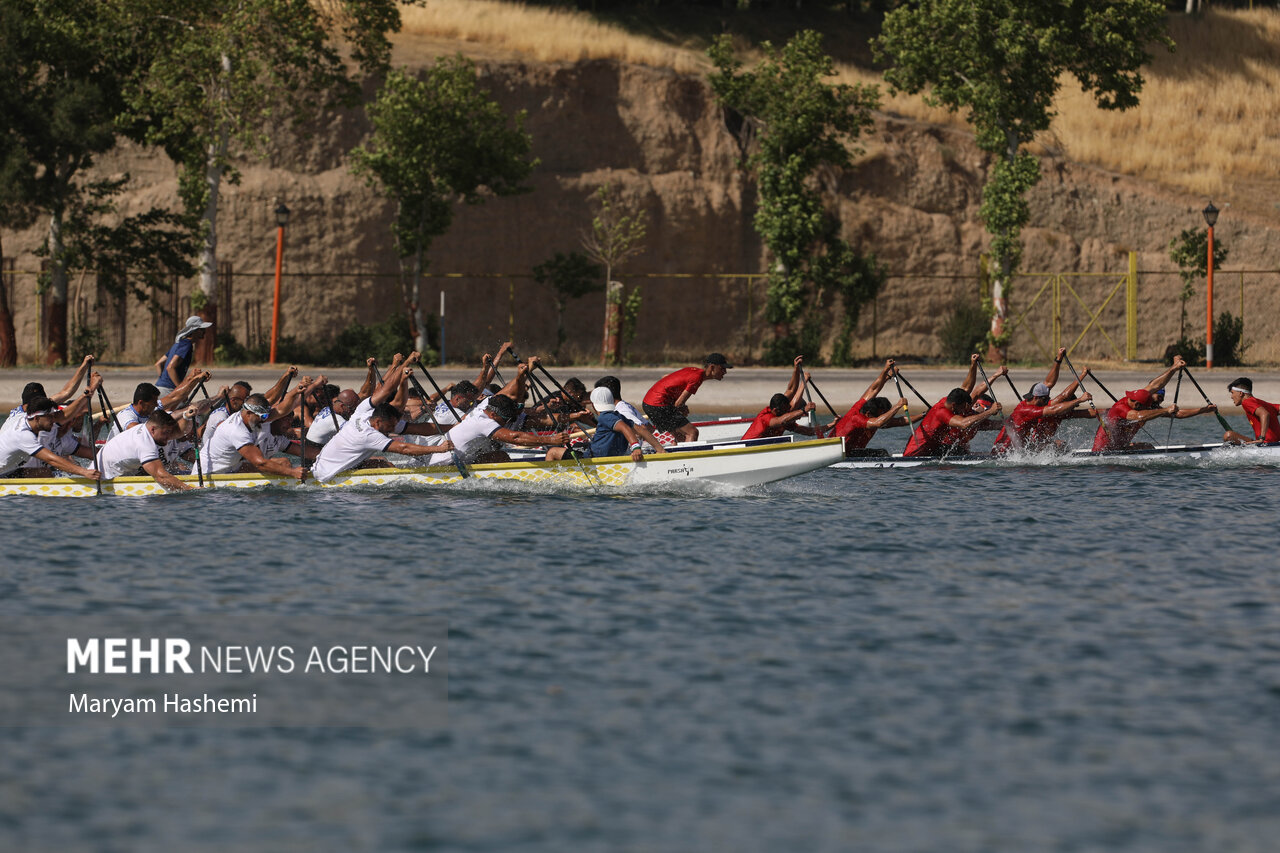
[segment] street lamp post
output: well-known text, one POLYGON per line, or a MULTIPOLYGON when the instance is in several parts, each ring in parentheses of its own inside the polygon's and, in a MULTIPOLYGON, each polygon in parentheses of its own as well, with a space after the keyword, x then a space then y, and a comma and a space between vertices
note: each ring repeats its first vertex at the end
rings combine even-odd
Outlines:
POLYGON ((1211 369, 1213 365, 1213 225, 1217 225, 1217 209, 1211 200, 1204 209, 1204 220, 1208 225, 1208 328, 1204 334, 1204 366, 1211 369))
POLYGON ((284 231, 289 219, 290 209, 281 201, 274 210, 277 226, 277 242, 271 334, 269 362, 275 365, 277 356, 277 344, 279 321, 280 298, 284 241, 284 231))

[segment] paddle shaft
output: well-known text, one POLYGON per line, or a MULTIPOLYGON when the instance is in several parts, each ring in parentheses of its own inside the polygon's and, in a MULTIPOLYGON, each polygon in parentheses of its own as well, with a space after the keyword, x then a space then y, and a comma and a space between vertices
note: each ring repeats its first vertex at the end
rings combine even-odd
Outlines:
MULTIPOLYGON (((1182 371, 1179 371, 1175 387, 1175 392, 1173 400, 1173 404, 1176 408, 1180 392, 1180 387, 1182 379, 1182 371)), ((1170 418, 1167 437, 1166 438, 1166 444, 1171 443, 1171 435, 1173 427, 1174 418, 1170 418)))
MULTIPOLYGON (((1211 406, 1214 405, 1195 378, 1185 366, 1181 372, 1185 373, 1194 386, 1201 395, 1207 405, 1211 406)), ((1220 413, 1215 410, 1215 415, 1225 430, 1231 430, 1230 425, 1220 413)))
MULTIPOLYGON (((1109 445, 1111 441, 1111 434, 1105 422, 1104 416, 1100 413, 1091 398, 1088 403, 1105 435, 1107 435, 1109 445)), ((1069 358, 1064 354, 1065 360, 1075 379, 1078 388, 1083 390, 1083 385, 1080 375, 1078 374, 1069 358)))
POLYGON ((996 400, 994 389, 980 361, 978 363, 978 368, 984 382, 987 386, 987 391, 991 396, 993 400, 996 400))
POLYGON ((834 418, 838 420, 840 417, 815 382, 810 377, 809 386, 816 393, 826 406, 834 418))
MULTIPOLYGON (((913 438, 916 436, 917 428, 912 422, 909 409, 909 404, 904 404, 904 414, 907 421, 907 425, 912 429, 913 438)), ((894 379, 899 398, 905 401, 906 399, 902 391, 902 387, 898 372, 895 367, 894 374, 894 379)))
MULTIPOLYGON (((436 427, 438 435, 445 439, 445 430, 434 414, 434 407, 430 405, 428 396, 414 374, 410 373, 409 380, 414 389, 422 398, 424 402, 424 409, 432 423, 436 427)), ((467 479, 470 475, 458 449, 454 448, 450 452, 451 458, 461 477, 467 479)), ((451 405, 449 411, 453 411, 451 405)))
MULTIPOLYGON (((927 410, 931 407, 927 400, 920 393, 910 382, 905 376, 901 376, 900 372, 895 369, 894 375, 896 383, 900 376, 902 382, 906 384, 920 400, 927 410)), ((899 396, 902 397, 901 389, 901 385, 898 385, 899 396)))
POLYGON ((98 391, 100 402, 105 412, 110 412, 111 418, 114 423, 117 433, 123 432, 115 409, 110 403, 103 386, 99 384, 98 391))
POLYGON ((101 472, 99 454, 96 443, 96 437, 92 425, 92 391, 86 388, 84 394, 88 404, 82 428, 86 435, 93 458, 94 470, 99 472, 99 476, 96 481, 96 495, 100 497, 102 493, 101 478, 101 472))
MULTIPOLYGON (((1113 403, 1118 402, 1118 398, 1098 379, 1096 375, 1091 375, 1091 377, 1098 387, 1108 395, 1112 399, 1113 403)), ((1064 359, 1076 380, 1078 386, 1082 388, 1082 382, 1068 355, 1064 352, 1064 359)))

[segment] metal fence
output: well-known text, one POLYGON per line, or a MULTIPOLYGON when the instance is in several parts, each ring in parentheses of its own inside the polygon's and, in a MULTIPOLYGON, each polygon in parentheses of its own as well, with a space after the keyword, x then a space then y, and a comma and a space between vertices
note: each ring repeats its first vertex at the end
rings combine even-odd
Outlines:
MULTIPOLYGON (((1015 278, 1010 303, 1011 359, 1042 363, 1061 345, 1088 359, 1155 360, 1180 334, 1182 284, 1176 271, 1143 271, 1131 254, 1125 270, 1102 273, 1029 272, 1015 278)), ((680 361, 720 349, 747 363, 759 359, 773 332, 765 318, 766 278, 761 273, 669 273, 622 276, 628 292, 639 287, 642 302, 628 356, 636 364, 680 361)), ((471 359, 506 339, 515 339, 522 351, 551 353, 557 346, 557 319, 551 289, 526 274, 448 274, 426 275, 422 296, 429 312, 436 315, 443 295, 445 340, 450 360, 471 359)), ((960 298, 975 300, 981 295, 978 275, 891 275, 877 298, 864 307, 855 329, 851 357, 861 360, 897 356, 937 357, 941 351, 937 333, 960 298)), ((314 342, 326 342, 353 322, 375 323, 403 309, 398 274, 381 271, 286 272, 282 280, 281 335, 314 342)), ((92 275, 75 275, 69 287, 69 326, 99 329, 112 360, 146 362, 163 352, 191 307, 195 280, 176 280, 169 291, 155 293, 153 306, 104 294, 92 275)), ((1221 270, 1216 275, 1216 308, 1244 317, 1248 359, 1253 362, 1280 362, 1280 270, 1221 270)), ((223 262, 219 278, 219 328, 246 345, 261 343, 269 336, 274 272, 242 272, 223 262)), ((37 291, 38 270, 20 270, 6 257, 2 282, 14 313, 22 359, 33 361, 44 348, 48 295, 37 291)), ((604 294, 596 293, 571 302, 565 309, 562 360, 599 360, 604 318, 604 294)), ((1204 337, 1204 282, 1186 305, 1188 337, 1204 337)), ((842 317, 837 306, 828 305, 828 348, 835 339, 842 317)))

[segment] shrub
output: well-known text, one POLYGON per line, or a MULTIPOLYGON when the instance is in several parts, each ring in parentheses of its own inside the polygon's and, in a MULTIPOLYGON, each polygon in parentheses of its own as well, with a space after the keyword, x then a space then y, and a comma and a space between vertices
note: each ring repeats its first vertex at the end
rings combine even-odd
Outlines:
POLYGON ((938 335, 944 358, 949 361, 967 363, 971 354, 980 350, 988 332, 990 321, 981 304, 969 298, 960 297, 953 303, 950 314, 938 331, 938 335))

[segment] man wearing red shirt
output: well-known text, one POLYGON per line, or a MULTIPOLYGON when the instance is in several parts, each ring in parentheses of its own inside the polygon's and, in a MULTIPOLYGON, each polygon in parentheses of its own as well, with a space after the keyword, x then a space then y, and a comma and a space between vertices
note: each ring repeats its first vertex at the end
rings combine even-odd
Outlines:
POLYGON ((1231 429, 1224 434, 1224 442, 1236 444, 1251 444, 1280 442, 1280 407, 1273 403, 1267 402, 1253 396, 1251 379, 1244 376, 1233 381, 1228 387, 1234 405, 1241 406, 1254 431, 1255 437, 1252 441, 1245 436, 1231 429))
POLYGON ((673 433, 680 442, 696 441, 699 432, 688 420, 688 401, 706 379, 722 380, 728 370, 733 368, 721 353, 711 353, 704 360, 703 368, 686 367, 665 376, 652 386, 643 398, 642 405, 647 416, 658 429, 673 433))
POLYGON ((1064 392, 1051 400, 1051 390, 1057 379, 1066 349, 1061 348, 1044 381, 1036 384, 1013 410, 993 444, 992 453, 1006 454, 1015 449, 1037 452, 1047 448, 1052 444, 1062 445, 1053 438, 1062 421, 1071 417, 1093 417, 1092 412, 1074 411, 1080 403, 1092 401, 1089 393, 1074 398, 1080 380, 1089 375, 1089 368, 1085 368, 1079 380, 1073 381, 1064 392))
POLYGON ((1180 356, 1176 356, 1172 366, 1154 379, 1143 389, 1128 392, 1107 411, 1095 435, 1092 451, 1117 450, 1154 446, 1150 443, 1133 443, 1132 439, 1145 422, 1163 416, 1184 418, 1216 411, 1216 405, 1190 409, 1181 409, 1175 404, 1165 407, 1160 406, 1156 395, 1174 374, 1186 366, 1185 360, 1180 356))
POLYGON ((978 413, 972 414, 972 398, 964 388, 955 388, 946 397, 931 408, 917 429, 915 429, 903 455, 907 457, 944 455, 955 450, 965 442, 967 431, 1001 411, 999 402, 978 413))
MULTIPOLYGON (((895 369, 895 362, 891 359, 886 361, 884 368, 859 399, 855 401, 846 413, 833 424, 828 437, 844 437, 846 451, 865 448, 878 429, 887 427, 907 425, 906 418, 895 418, 898 411, 906 407, 907 400, 900 398, 896 404, 891 404, 888 398, 878 396, 895 369)), ((923 418, 922 414, 912 419, 917 421, 923 418)))
POLYGON ((799 408, 793 408, 791 399, 779 392, 771 398, 770 404, 757 415, 743 436, 742 440, 780 436, 786 430, 812 436, 814 432, 812 427, 802 426, 797 423, 802 417, 814 410, 814 404, 810 402, 799 408))

